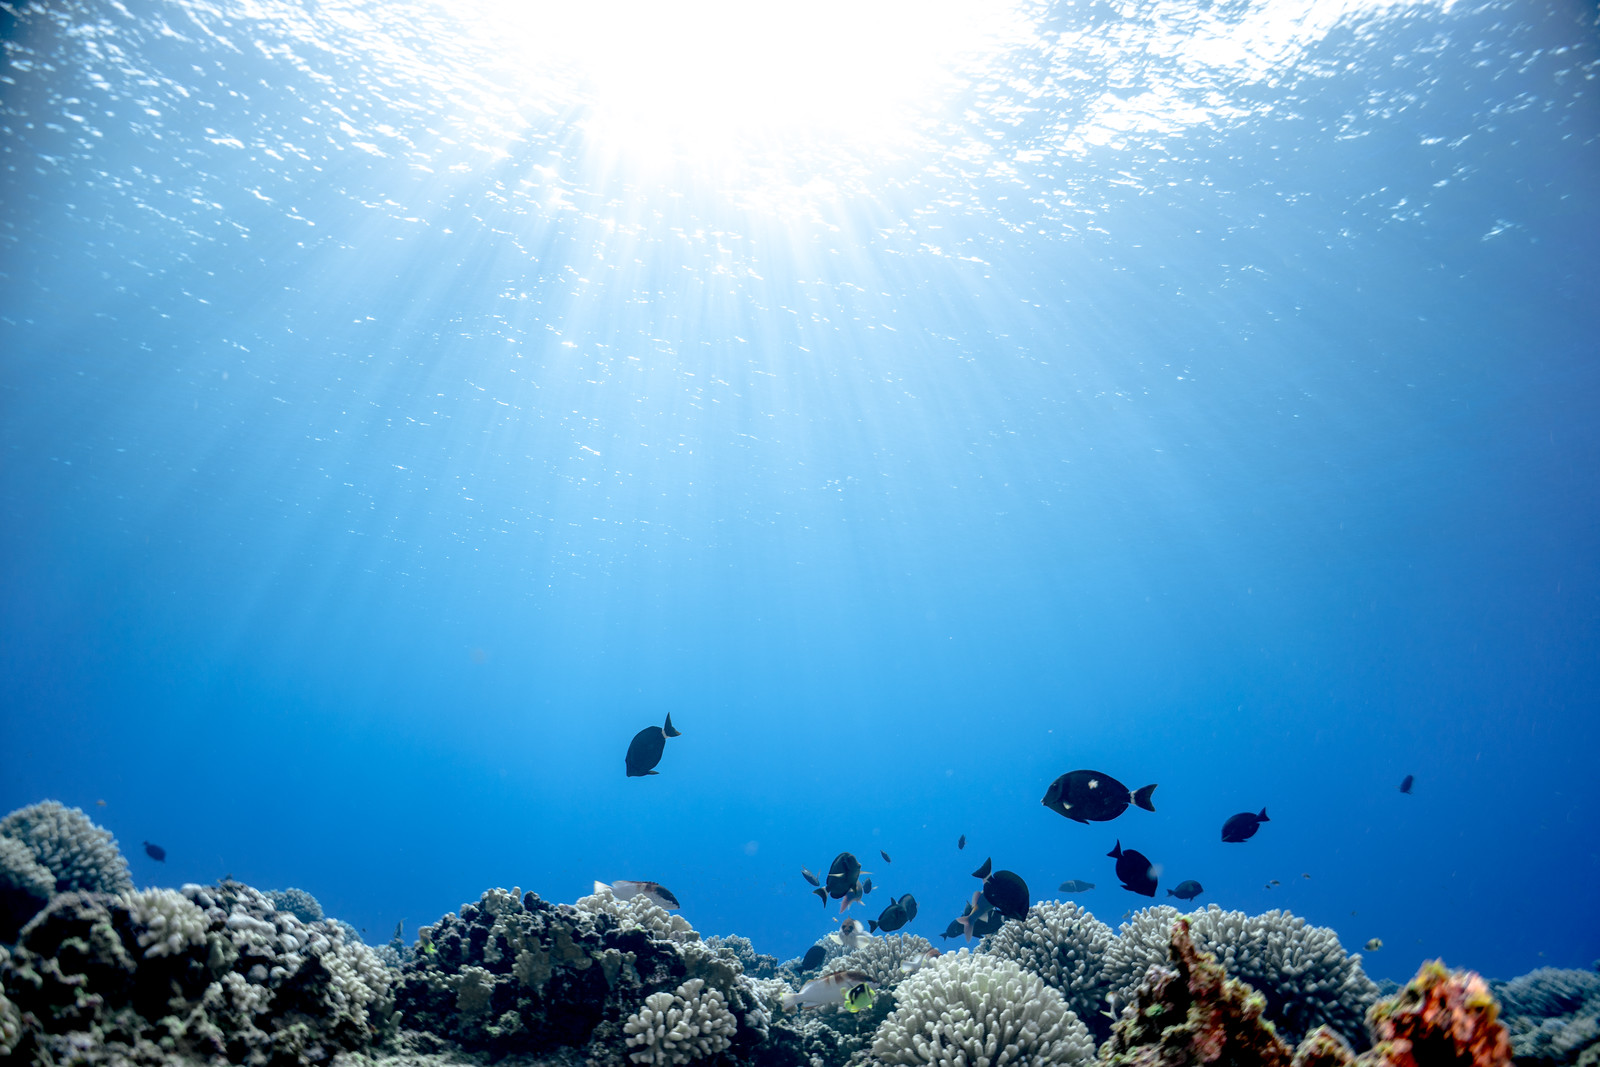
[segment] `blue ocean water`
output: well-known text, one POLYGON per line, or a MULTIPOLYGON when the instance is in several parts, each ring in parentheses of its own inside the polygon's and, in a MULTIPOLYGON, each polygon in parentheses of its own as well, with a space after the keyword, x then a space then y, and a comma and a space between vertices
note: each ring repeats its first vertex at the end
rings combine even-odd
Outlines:
POLYGON ((0 811, 56 797, 115 831, 142 885, 238 878, 262 888, 302 887, 376 943, 505 885, 570 902, 598 879, 651 878, 673 889, 694 927, 795 956, 836 920, 799 876, 853 850, 885 894, 915 893, 925 937, 958 913, 986 856, 1048 900, 1064 878, 1097 883, 1080 901, 1109 923, 1148 900, 1118 888, 1107 853, 1118 840, 1159 864, 1163 889, 1192 877, 1224 908, 1286 909, 1338 930, 1375 976, 1405 979, 1429 956, 1500 977, 1599 957, 1600 365, 1600 118, 1595 8, 1582 4, 1160 0, 980 6, 954 43, 917 7, 616 11, 589 21, 537 5, 37 0, 0 6, 7 62, 0 88, 0 505, 0 811), (1038 803, 1054 776, 1079 767, 1158 787, 1155 811, 1080 827, 1038 803), (670 712, 678 729, 655 777, 623 777, 628 739, 670 712), (1266 807, 1272 820, 1242 846, 1218 840, 1225 817, 1266 807))

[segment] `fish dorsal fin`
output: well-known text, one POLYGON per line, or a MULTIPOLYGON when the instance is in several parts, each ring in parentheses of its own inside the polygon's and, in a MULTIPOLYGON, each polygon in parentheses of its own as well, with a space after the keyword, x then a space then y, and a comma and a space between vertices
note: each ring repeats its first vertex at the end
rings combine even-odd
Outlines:
POLYGON ((1270 821, 1267 814, 1267 811, 1264 806, 1257 818, 1260 822, 1270 821))
POLYGON ((666 717, 665 723, 663 729, 665 737, 679 737, 681 732, 675 729, 671 723, 670 711, 666 717))
POLYGON ((1107 853, 1108 857, 1120 859, 1122 855, 1122 851, 1120 847, 1120 840, 1118 840, 1112 851, 1107 853))
POLYGON ((973 872, 972 876, 981 879, 987 879, 991 873, 992 867, 992 858, 986 858, 984 864, 977 870, 973 872))

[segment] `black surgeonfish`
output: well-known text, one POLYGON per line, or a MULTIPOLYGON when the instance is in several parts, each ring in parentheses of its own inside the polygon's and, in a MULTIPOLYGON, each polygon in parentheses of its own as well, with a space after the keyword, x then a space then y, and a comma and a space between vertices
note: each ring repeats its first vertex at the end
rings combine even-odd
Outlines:
POLYGON ((984 897, 983 892, 980 888, 973 893, 971 899, 964 908, 962 915, 950 925, 942 936, 947 937, 962 935, 969 940, 973 937, 982 937, 995 932, 1004 924, 1005 918, 993 904, 984 897))
POLYGON ((1414 775, 1408 774, 1404 778, 1399 787, 1399 791, 1408 795, 1412 793, 1414 782, 1414 775))
POLYGON ((1006 918, 1026 919, 1029 907, 1029 893, 1025 881, 1013 872, 1006 870, 991 872, 992 860, 987 858, 985 863, 973 873, 974 877, 983 879, 983 896, 1006 918))
POLYGON ((905 910, 898 901, 892 901, 883 911, 876 920, 869 920, 868 925, 870 931, 875 933, 880 930, 887 932, 893 932, 905 926, 908 920, 905 910))
POLYGON ((918 910, 918 905, 913 895, 908 893, 898 899, 902 907, 906 910, 908 922, 915 920, 918 910))
POLYGON ((1131 803, 1154 813, 1152 798, 1157 785, 1152 784, 1133 791, 1111 776, 1093 770, 1078 770, 1061 775, 1051 783, 1041 803, 1057 813, 1080 823, 1110 821, 1122 814, 1131 803))
POLYGON ((843 898, 856 888, 861 871, 861 865, 854 855, 848 852, 841 852, 833 861, 826 878, 826 889, 829 896, 835 899, 843 898))
POLYGON ((645 728, 635 735, 630 744, 625 758, 626 775, 630 777, 658 774, 654 769, 662 758, 666 738, 680 736, 680 732, 672 727, 670 712, 666 717, 664 726, 645 728))
POLYGON ((1239 843, 1247 840, 1256 834, 1261 823, 1268 821, 1267 811, 1264 807, 1258 815, 1247 812, 1239 813, 1232 816, 1224 823, 1221 836, 1222 842, 1239 843))
POLYGON ((966 837, 963 833, 958 839, 958 850, 961 850, 965 848, 966 841, 966 837))
POLYGON ((886 864, 892 862, 890 857, 885 850, 880 849, 880 855, 883 859, 886 864))
POLYGON ((1190 879, 1182 882, 1174 889, 1167 889, 1168 895, 1182 900, 1189 901, 1194 899, 1203 892, 1203 886, 1197 881, 1190 879))
POLYGON ((800 967, 801 972, 814 970, 822 964, 826 957, 826 950, 821 944, 814 944, 805 954, 800 967))
POLYGON ((1106 855, 1116 860, 1116 874, 1123 884, 1123 888, 1136 893, 1150 897, 1154 896, 1158 884, 1153 867, 1147 857, 1135 850, 1122 850, 1119 839, 1113 850, 1106 855))
POLYGON ((145 853, 152 859, 159 862, 165 862, 166 858, 166 851, 160 846, 144 840, 143 845, 145 853))

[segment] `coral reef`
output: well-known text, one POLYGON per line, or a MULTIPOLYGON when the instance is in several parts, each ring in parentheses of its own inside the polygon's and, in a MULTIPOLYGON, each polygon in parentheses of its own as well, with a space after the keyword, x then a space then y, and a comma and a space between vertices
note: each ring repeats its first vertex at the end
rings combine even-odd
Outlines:
POLYGON ((1179 1067, 1215 1063, 1249 1065, 1253 1067, 1291 1067, 1292 1053, 1265 1018, 1266 1000, 1243 983, 1228 977, 1223 967, 1195 946, 1190 918, 1176 918, 1169 927, 1169 965, 1151 966, 1113 1027, 1111 1037, 1101 1049, 1098 1067, 1179 1067))
POLYGON ((744 974, 753 978, 773 978, 777 976, 779 962, 775 956, 757 952, 749 939, 738 935, 712 936, 705 939, 705 945, 722 954, 730 954, 739 961, 744 974))
POLYGON ((703 978, 694 978, 682 984, 673 995, 663 992, 651 994, 637 1013, 631 1016, 623 1026, 627 1046, 635 1050, 628 1055, 633 1062, 664 1067, 711 1057, 728 1048, 738 1026, 721 995, 715 988, 707 989, 703 978))
POLYGON ((900 968, 906 963, 920 958, 933 946, 924 938, 910 933, 871 938, 852 952, 825 962, 819 970, 821 974, 851 970, 863 972, 882 989, 892 989, 909 975, 900 968))
POLYGON ((1541 968, 1510 981, 1491 983, 1491 989, 1501 1005, 1501 1017, 1510 1032, 1514 1059, 1523 1064, 1562 1065, 1582 1063, 1600 1067, 1600 974, 1581 970, 1541 968))
MULTIPOLYGON (((1365 1011, 1378 999, 1378 989, 1361 968, 1359 954, 1346 955, 1333 929, 1313 926, 1291 913, 1275 910, 1256 916, 1212 906, 1189 914, 1193 939, 1200 950, 1214 954, 1223 967, 1265 996, 1268 1016, 1277 1026, 1299 1038, 1321 1024, 1333 1027, 1349 1042, 1363 1044, 1365 1011)), ((1133 995, 1148 968, 1168 958, 1169 930, 1180 913, 1168 906, 1151 906, 1133 914, 1106 951, 1105 975, 1108 986, 1124 998, 1133 995)))
POLYGON ((1374 1006, 1367 1016, 1374 1047, 1368 1057, 1387 1067, 1510 1067, 1511 1043, 1505 1027, 1499 1023, 1497 1006, 1487 983, 1475 973, 1447 970, 1441 962, 1428 962, 1397 996, 1374 1006))
POLYGON ((871 1046, 871 1063, 963 1067, 968 1064, 1067 1065, 1087 1064, 1094 1057, 1090 1033, 1066 1005, 1059 992, 1011 960, 963 951, 935 959, 897 988, 898 1007, 881 1024, 871 1046))
POLYGON ((389 973, 364 944, 347 942, 338 926, 305 922, 275 909, 262 894, 238 882, 208 887, 186 885, 179 891, 156 889, 115 895, 81 892, 61 893, 23 928, 15 953, 0 965, 0 984, 13 1000, 21 1031, 13 1045, 42 1061, 85 1064, 157 1064, 185 1058, 257 1065, 329 1063, 340 1050, 364 1050, 392 1027, 389 973))
POLYGON ((1102 1038, 1110 1031, 1100 1013, 1109 987, 1104 976, 1106 955, 1114 938, 1112 930, 1076 903, 1053 901, 1035 905, 1025 920, 1010 920, 983 942, 982 951, 1014 961, 1058 991, 1074 1013, 1102 1038))
POLYGON ((68 808, 56 801, 46 801, 11 812, 0 823, 0 835, 20 842, 30 849, 37 864, 52 872, 57 892, 82 891, 119 893, 133 888, 127 865, 110 832, 94 824, 80 808, 68 808))
MULTIPOLYGON (((586 1060, 600 1064, 624 1064, 628 1041, 664 1028, 667 1035, 692 1014, 722 1017, 713 1007, 720 1003, 733 1025, 713 1024, 736 1054, 747 1055, 768 1040, 776 984, 746 978, 735 950, 702 945, 689 923, 639 896, 623 903, 604 890, 573 905, 549 905, 534 894, 494 889, 420 932, 421 947, 401 969, 397 1000, 404 1027, 431 1032, 469 1051, 485 1051, 496 1057, 513 1054, 542 1055, 563 1046, 580 1047, 586 1060)), ((699 1046, 694 1035, 674 1041, 669 1057, 699 1046)))
POLYGON ((31 849, 23 843, 12 838, 0 837, 0 941, 9 942, 14 941, 23 924, 46 905, 55 888, 55 879, 49 870, 37 863, 31 849))
POLYGON ((278 910, 292 913, 303 922, 309 923, 324 919, 324 913, 320 904, 313 895, 304 890, 293 887, 281 890, 268 890, 263 895, 278 910))

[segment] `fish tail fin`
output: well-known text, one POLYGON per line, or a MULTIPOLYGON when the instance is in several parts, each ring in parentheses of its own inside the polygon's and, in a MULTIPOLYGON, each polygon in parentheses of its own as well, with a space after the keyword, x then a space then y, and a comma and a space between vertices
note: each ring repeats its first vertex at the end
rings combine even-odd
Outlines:
POLYGON ((1264 806, 1258 816, 1258 821, 1263 822, 1270 821, 1264 806))
POLYGON ((663 731, 666 737, 675 737, 680 736, 681 732, 675 729, 672 725, 670 713, 668 713, 664 724, 663 731))
POLYGON ((1107 853, 1108 857, 1120 859, 1122 854, 1122 851, 1120 847, 1120 840, 1119 838, 1113 849, 1107 853))
POLYGON ((787 1012, 794 1010, 800 999, 799 994, 791 993, 785 993, 781 998, 783 1010, 787 1012))
POLYGON ((1132 796, 1133 803, 1142 809, 1152 812, 1156 810, 1153 805, 1153 794, 1157 787, 1157 784, 1151 784, 1135 791, 1132 796))
POLYGON ((610 890, 611 887, 606 883, 596 880, 593 883, 593 893, 598 894, 610 890))
POLYGON ((1177 895, 1172 889, 1168 889, 1167 893, 1168 897, 1177 895))
POLYGON ((879 926, 878 922, 875 920, 869 920, 868 924, 869 928, 869 932, 874 933, 878 930, 879 926))
POLYGON ((987 879, 991 873, 992 867, 992 857, 986 859, 983 865, 977 870, 973 872, 973 877, 981 879, 987 879))
POLYGON ((818 888, 813 891, 819 898, 822 902, 825 908, 827 905, 828 897, 826 891, 821 888, 818 888))

